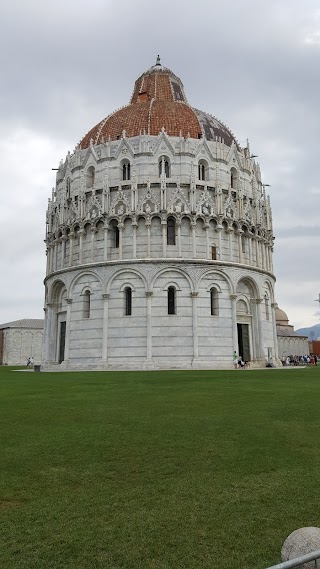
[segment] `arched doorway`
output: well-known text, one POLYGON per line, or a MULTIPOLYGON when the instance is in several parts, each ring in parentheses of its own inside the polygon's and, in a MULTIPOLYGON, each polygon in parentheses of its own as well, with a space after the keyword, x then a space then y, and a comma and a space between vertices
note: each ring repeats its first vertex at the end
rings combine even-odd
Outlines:
POLYGON ((66 334, 67 297, 67 291, 63 282, 57 281, 53 286, 51 293, 50 314, 48 315, 49 339, 48 337, 49 347, 48 359, 55 362, 62 363, 65 358, 66 334))

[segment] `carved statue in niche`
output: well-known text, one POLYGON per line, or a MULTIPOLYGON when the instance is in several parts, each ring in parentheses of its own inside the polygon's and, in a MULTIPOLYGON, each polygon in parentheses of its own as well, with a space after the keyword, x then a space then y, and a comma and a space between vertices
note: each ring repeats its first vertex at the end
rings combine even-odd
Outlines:
POLYGON ((187 200, 183 192, 180 187, 180 184, 177 183, 177 186, 170 198, 168 205, 168 211, 171 212, 181 213, 183 211, 187 213, 190 211, 190 205, 187 200), (176 211, 178 210, 176 208, 180 209, 180 211, 176 211))
POLYGON ((229 205, 226 209, 226 217, 229 218, 233 218, 234 216, 234 211, 229 205))
POLYGON ((225 217, 229 219, 233 219, 235 214, 235 206, 234 201, 230 193, 226 200, 224 205, 224 209, 225 217))
POLYGON ((197 211, 201 214, 201 213, 205 215, 213 215, 213 214, 215 210, 215 200, 214 195, 212 191, 210 191, 206 188, 201 194, 197 202, 196 207, 197 211))
POLYGON ((124 216, 125 210, 123 204, 120 204, 117 211, 117 214, 120 218, 123 214, 124 216))
POLYGON ((246 204, 244 214, 245 219, 251 224, 253 223, 253 215, 252 208, 249 201, 246 204))
POLYGON ((210 212, 209 209, 209 204, 210 203, 206 202, 202 205, 202 213, 206 216, 208 216, 210 212))

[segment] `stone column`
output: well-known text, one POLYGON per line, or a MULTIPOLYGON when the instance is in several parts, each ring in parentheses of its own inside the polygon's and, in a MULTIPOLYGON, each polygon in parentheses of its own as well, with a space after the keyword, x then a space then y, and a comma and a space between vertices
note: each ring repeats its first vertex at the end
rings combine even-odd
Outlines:
POLYGON ((222 227, 223 226, 219 225, 216 228, 217 233, 218 231, 218 253, 217 258, 218 260, 222 260, 222 239, 221 235, 222 231, 222 227))
POLYGON ((71 232, 69 234, 69 266, 72 266, 73 262, 73 250, 74 238, 74 234, 75 233, 71 232))
POLYGON ((107 261, 108 259, 108 236, 109 228, 106 226, 103 227, 104 235, 104 261, 107 261))
POLYGON ((135 221, 132 222, 133 236, 132 247, 133 249, 132 254, 132 258, 134 258, 134 260, 137 256, 136 249, 136 242, 137 226, 137 222, 135 221))
POLYGON ((193 258, 196 259, 196 223, 195 221, 192 221, 191 224, 192 237, 193 253, 193 258))
POLYGON ((122 223, 118 223, 119 235, 119 260, 122 260, 123 256, 123 236, 124 224, 122 223))
POLYGON ((232 263, 234 259, 233 252, 233 242, 232 235, 233 229, 229 228, 228 230, 229 236, 229 244, 230 256, 230 260, 232 263))
POLYGON ((258 238, 256 235, 255 239, 256 253, 256 265, 258 269, 260 266, 260 262, 259 245, 258 238))
POLYGON ((65 301, 67 302, 66 322, 66 326, 65 347, 65 360, 66 364, 69 360, 70 344, 70 337, 71 321, 71 317, 72 299, 69 298, 65 301))
POLYGON ((279 356, 278 349, 278 342, 277 335, 276 322, 275 309, 277 306, 277 304, 276 303, 272 303, 271 306, 271 310, 273 329, 274 349, 274 359, 277 360, 278 360, 279 356))
POLYGON ((192 316, 193 338, 193 358, 194 360, 198 359, 199 355, 198 336, 198 330, 197 309, 197 302, 198 292, 191 292, 192 302, 192 316))
POLYGON ((266 240, 265 245, 265 249, 266 265, 266 270, 270 271, 270 261, 269 250, 269 246, 266 240))
POLYGON ((238 343, 237 322, 236 304, 237 300, 237 295, 235 294, 231 294, 230 297, 231 301, 232 315, 232 320, 233 340, 233 351, 236 351, 237 355, 239 350, 238 343))
POLYGON ((49 348, 48 344, 49 338, 49 324, 50 326, 49 319, 49 309, 46 307, 43 308, 44 312, 44 321, 43 342, 43 349, 42 358, 45 363, 48 361, 48 356, 49 348))
POLYGON ((260 243, 261 251, 261 268, 264 269, 266 268, 265 259, 265 254, 264 239, 262 238, 260 243))
POLYGON ((248 237, 249 254, 249 264, 252 265, 252 237, 250 234, 248 237))
POLYGON ((167 235, 167 224, 166 219, 165 221, 161 221, 162 227, 162 238, 163 244, 163 256, 164 258, 166 257, 166 253, 167 235))
POLYGON ((50 258, 49 251, 49 247, 47 247, 46 252, 46 275, 48 275, 50 270, 49 264, 50 258))
POLYGON ((263 325, 262 310, 262 305, 263 299, 259 298, 257 300, 256 298, 257 312, 258 325, 259 339, 259 349, 258 358, 265 360, 264 343, 263 325))
POLYGON ((66 236, 62 236, 61 239, 61 268, 64 268, 65 263, 65 259, 66 241, 66 236))
POLYGON ((82 264, 83 254, 83 241, 84 229, 80 229, 79 232, 79 264, 82 264))
POLYGON ((94 259, 94 243, 96 230, 95 228, 91 228, 91 260, 93 263, 94 259))
POLYGON ((237 232, 238 238, 239 256, 239 262, 242 263, 243 263, 243 259, 242 244, 242 240, 243 236, 242 233, 244 233, 240 230, 238 231, 237 232))
POLYGON ((152 360, 152 298, 153 292, 149 291, 148 291, 144 294, 146 294, 147 302, 147 360, 152 360))
POLYGON ((269 244, 268 248, 269 256, 269 271, 272 272, 273 272, 272 265, 272 248, 269 244))
POLYGON ((210 255, 209 238, 209 225, 207 224, 205 225, 206 237, 206 257, 209 261, 210 259, 210 255))
POLYGON ((54 245, 54 269, 56 272, 58 268, 57 264, 58 252, 58 242, 59 241, 55 240, 54 245))
POLYGON ((273 247, 271 247, 270 250, 270 270, 273 274, 274 271, 273 266, 273 247))
POLYGON ((181 247, 181 220, 177 220, 176 222, 177 234, 177 241, 178 253, 178 257, 180 257, 182 256, 181 247))
POLYGON ((151 256, 151 220, 147 219, 145 222, 145 223, 147 230, 147 258, 150 258, 151 256))
POLYGON ((110 294, 104 294, 102 295, 103 301, 103 323, 102 346, 102 360, 103 364, 107 365, 108 357, 108 314, 109 302, 110 294))
POLYGON ((44 353, 46 353, 46 362, 56 362, 56 355, 57 333, 57 315, 54 304, 48 303, 47 306, 47 315, 46 336, 44 340, 44 353))
POLYGON ((49 245, 48 246, 48 273, 51 273, 52 271, 52 255, 51 250, 52 252, 52 248, 51 244, 49 245))

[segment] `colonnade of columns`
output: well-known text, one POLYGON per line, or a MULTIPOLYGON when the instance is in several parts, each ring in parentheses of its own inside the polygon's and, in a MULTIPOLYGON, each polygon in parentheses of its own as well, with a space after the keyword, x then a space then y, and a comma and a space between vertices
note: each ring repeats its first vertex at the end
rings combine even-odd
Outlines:
MULTIPOLYGON (((117 252, 117 259, 121 261, 124 257, 123 242, 123 234, 126 226, 122 223, 118 223, 119 239, 118 247, 112 247, 109 235, 113 229, 106 226, 103 227, 104 236, 103 241, 103 259, 97 258, 96 253, 96 236, 99 232, 95 227, 91 227, 90 253, 84 258, 83 242, 85 233, 85 229, 80 229, 77 235, 73 232, 56 239, 47 245, 47 274, 68 267, 89 262, 114 260, 114 252, 117 252), (78 260, 74 260, 74 248, 76 238, 78 242, 78 260), (69 239, 69 250, 67 256, 67 243, 69 239), (111 259, 111 249, 113 254, 111 259)), ((272 246, 265 238, 249 233, 245 233, 241 230, 235 230, 238 240, 236 252, 234 247, 235 243, 232 234, 234 230, 228 227, 226 234, 228 241, 228 255, 223 254, 222 226, 217 226, 215 230, 218 238, 218 261, 236 262, 273 272, 272 253, 272 246), (253 266, 253 250, 255 254, 255 262, 253 266)), ((197 225, 195 221, 191 221, 190 225, 191 229, 192 255, 188 252, 186 256, 183 247, 183 239, 181 235, 181 220, 176 220, 176 238, 177 256, 197 259, 197 225)), ((130 259, 137 259, 137 221, 132 222, 131 246, 130 259)), ((147 253, 146 258, 151 259, 153 254, 151 241, 152 231, 151 220, 146 220, 146 237, 147 253)), ((204 234, 206 256, 206 260, 212 260, 211 250, 212 240, 209 231, 209 224, 204 224, 205 236, 204 234)), ((163 258, 167 258, 167 221, 161 220, 162 232, 162 249, 161 254, 163 258)), ((160 255, 158 251, 154 258, 160 255)))

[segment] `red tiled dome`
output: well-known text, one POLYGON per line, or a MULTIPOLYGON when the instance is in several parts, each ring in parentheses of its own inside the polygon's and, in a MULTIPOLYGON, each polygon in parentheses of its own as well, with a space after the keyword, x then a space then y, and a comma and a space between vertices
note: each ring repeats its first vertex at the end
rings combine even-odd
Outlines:
POLYGON ((124 130, 127 137, 131 137, 146 133, 157 136, 163 127, 169 136, 181 136, 185 137, 189 134, 191 138, 199 138, 203 136, 209 140, 213 140, 217 137, 223 138, 226 144, 231 145, 234 138, 230 131, 225 126, 212 116, 192 108, 188 103, 181 80, 170 70, 162 66, 158 56, 157 63, 139 77, 136 81, 130 103, 107 117, 89 131, 80 142, 80 148, 87 148, 92 140, 94 145, 98 144, 109 139, 114 140, 120 139, 124 130))

